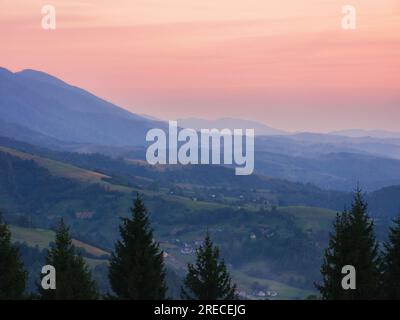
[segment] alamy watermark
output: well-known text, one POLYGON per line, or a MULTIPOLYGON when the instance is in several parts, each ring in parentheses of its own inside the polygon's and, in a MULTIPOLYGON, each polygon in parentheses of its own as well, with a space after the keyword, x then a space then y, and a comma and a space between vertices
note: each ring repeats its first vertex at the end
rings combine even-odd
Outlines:
POLYGON ((352 265, 345 265, 344 267, 343 265, 342 271, 341 273, 345 275, 342 279, 341 285, 344 290, 356 290, 356 270, 354 266, 352 265))
POLYGON ((42 268, 41 272, 43 276, 41 283, 42 288, 45 290, 55 290, 56 288, 56 270, 54 266, 50 265, 46 265, 42 268))
POLYGON ((179 129, 176 121, 169 121, 168 135, 163 129, 152 129, 146 134, 146 142, 154 142, 147 148, 146 159, 149 164, 154 165, 178 164, 185 165, 191 164, 195 165, 199 164, 206 165, 210 164, 217 165, 236 165, 235 172, 236 175, 251 175, 254 170, 254 129, 236 129, 232 130, 228 129, 201 129, 199 133, 193 129, 179 129))
POLYGON ((355 30, 356 28, 356 9, 354 6, 350 5, 346 5, 342 7, 342 14, 344 15, 342 18, 341 23, 342 29, 347 30, 355 30))
POLYGON ((55 30, 56 28, 56 10, 54 6, 52 5, 44 5, 41 10, 41 12, 43 16, 41 21, 41 25, 42 29, 47 30, 55 30))

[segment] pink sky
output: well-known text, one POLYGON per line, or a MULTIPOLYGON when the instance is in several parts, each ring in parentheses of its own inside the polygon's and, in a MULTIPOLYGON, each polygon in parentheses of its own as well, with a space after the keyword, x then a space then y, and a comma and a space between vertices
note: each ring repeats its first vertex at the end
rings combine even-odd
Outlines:
POLYGON ((257 120, 278 128, 293 131, 326 131, 348 128, 383 129, 400 131, 400 0, 276 0, 274 4, 264 0, 113 0, 0 0, 0 65, 14 71, 29 68, 44 71, 83 88, 134 112, 148 114, 165 119, 188 117, 216 118, 229 116, 257 120), (41 7, 45 4, 53 4, 57 11, 57 29, 51 32, 41 29, 41 7), (353 4, 357 10, 357 30, 345 32, 341 27, 342 5, 353 4))

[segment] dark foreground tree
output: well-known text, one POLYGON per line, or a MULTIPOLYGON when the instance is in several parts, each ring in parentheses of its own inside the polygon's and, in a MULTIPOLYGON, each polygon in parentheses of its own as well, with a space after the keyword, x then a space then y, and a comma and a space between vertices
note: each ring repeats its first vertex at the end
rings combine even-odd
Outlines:
POLYGON ((400 300, 400 216, 394 219, 394 226, 390 230, 389 237, 389 241, 385 245, 385 249, 383 257, 383 284, 382 288, 383 298, 387 299, 396 300, 400 300))
POLYGON ((188 272, 184 281, 184 287, 182 287, 182 298, 190 300, 232 300, 236 298, 235 293, 236 289, 236 285, 233 285, 230 275, 227 270, 224 261, 219 259, 219 251, 218 247, 214 246, 210 238, 209 234, 207 234, 203 245, 198 248, 196 254, 196 264, 188 264, 188 272))
POLYGON ((121 240, 116 243, 115 250, 111 258, 109 272, 109 278, 111 286, 118 299, 147 300, 154 300, 165 299, 166 292, 165 275, 165 268, 163 258, 163 252, 159 249, 159 244, 154 242, 153 238, 153 234, 148 217, 147 211, 143 203, 142 199, 138 196, 134 203, 134 206, 131 210, 132 214, 132 218, 123 218, 120 228, 121 240))
POLYGON ((96 285, 92 278, 91 272, 81 256, 77 254, 67 227, 62 219, 56 233, 55 245, 50 250, 46 258, 46 264, 54 267, 56 271, 56 290, 49 289, 45 290, 39 285, 39 291, 42 299, 51 300, 89 300, 98 298, 98 293, 96 285))
POLYGON ((26 284, 27 274, 20 259, 19 251, 11 242, 11 234, 7 225, 3 222, 0 214, 0 300, 4 300, 8 299, 13 300, 22 299, 24 296, 24 292, 26 284))
POLYGON ((380 279, 378 247, 374 234, 374 225, 367 213, 367 204, 365 203, 360 189, 357 189, 354 198, 350 212, 344 212, 337 216, 334 226, 334 233, 330 235, 329 247, 325 252, 323 266, 322 264, 321 271, 323 279, 322 284, 317 285, 323 299, 336 300, 369 300, 379 298, 379 287, 380 279), (349 289, 345 290, 342 286, 342 279, 347 275, 342 273, 342 268, 347 265, 355 266, 356 274, 356 290, 349 289))

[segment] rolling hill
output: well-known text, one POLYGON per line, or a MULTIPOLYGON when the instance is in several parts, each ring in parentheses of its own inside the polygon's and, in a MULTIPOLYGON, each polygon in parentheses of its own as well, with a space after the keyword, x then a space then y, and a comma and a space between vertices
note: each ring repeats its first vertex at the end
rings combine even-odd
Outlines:
MULTIPOLYGON (((168 254, 167 264, 179 274, 183 274, 185 264, 193 259, 193 254, 182 253, 185 246, 194 248, 208 228, 222 249, 224 255, 231 265, 244 289, 250 293, 251 289, 248 283, 240 279, 258 279, 264 284, 267 278, 272 288, 279 289, 280 297, 293 298, 293 294, 307 293, 313 269, 308 268, 308 274, 299 275, 300 266, 306 262, 298 258, 292 260, 291 270, 284 268, 278 273, 272 271, 266 274, 256 275, 261 271, 257 266, 259 251, 254 251, 252 247, 256 245, 265 252, 272 250, 267 261, 269 268, 276 270, 278 265, 284 260, 292 259, 288 254, 299 247, 291 249, 287 246, 287 241, 295 241, 305 252, 319 250, 304 239, 311 236, 317 244, 324 240, 317 226, 310 234, 310 227, 305 228, 301 218, 307 209, 281 208, 275 213, 264 207, 263 202, 255 203, 236 192, 225 198, 217 199, 207 198, 195 200, 188 192, 194 188, 199 188, 202 180, 187 181, 187 174, 185 181, 193 184, 179 187, 185 192, 178 194, 171 194, 171 188, 165 187, 153 190, 142 187, 137 190, 144 194, 144 199, 150 211, 156 236, 168 254), (298 283, 287 279, 288 272, 301 278, 298 283), (255 241, 250 238, 253 232, 260 238, 255 241), (249 262, 255 263, 249 272, 249 262)), ((0 206, 5 209, 4 216, 13 226, 14 240, 45 248, 55 235, 47 229, 52 229, 61 217, 70 225, 78 246, 96 257, 104 252, 94 248, 102 247, 107 251, 111 250, 118 235, 119 216, 128 216, 133 194, 114 190, 105 187, 95 172, 56 160, 3 147, 0 153, 0 206)), ((325 211, 314 210, 315 215, 325 216, 325 211)), ((231 170, 226 168, 217 168, 210 174, 215 175, 218 170, 231 170)), ((90 257, 90 263, 95 267, 99 264, 90 257)), ((217 191, 205 189, 204 195, 217 191)), ((167 171, 165 180, 171 180, 167 171)), ((316 259, 313 266, 319 265, 316 259)), ((108 183, 112 184, 112 178, 108 183)))
MULTIPOLYGON (((139 162, 110 158, 102 155, 65 153, 47 150, 9 140, 0 150, 0 205, 5 211, 5 218, 14 225, 13 229, 15 239, 45 247, 54 235, 50 231, 61 217, 70 225, 78 246, 95 256, 103 253, 95 248, 101 247, 110 252, 118 235, 119 217, 127 216, 135 192, 142 193, 150 213, 156 237, 168 255, 166 259, 167 265, 179 275, 183 276, 186 263, 193 260, 193 250, 208 230, 219 247, 241 289, 246 292, 249 298, 257 298, 254 294, 254 284, 266 291, 273 291, 278 294, 277 298, 303 298, 314 291, 312 282, 318 280, 320 261, 336 211, 320 208, 317 204, 333 206, 340 209, 350 200, 351 194, 325 191, 315 187, 257 175, 245 178, 238 183, 234 179, 230 168, 197 166, 187 167, 155 168, 139 162), (34 227, 27 228, 27 221, 34 227)), ((398 192, 395 188, 389 193, 376 194, 375 201, 383 201, 385 196, 396 197, 398 192)), ((88 260, 93 267, 101 269, 101 261, 91 256, 88 260)))
MULTIPOLYGON (((12 234, 12 242, 26 243, 32 246, 37 246, 41 249, 49 248, 51 242, 54 242, 55 238, 55 232, 51 230, 42 229, 38 228, 29 228, 11 225, 10 230, 12 234)), ((72 240, 75 247, 83 250, 94 257, 104 259, 104 257, 109 255, 109 252, 75 239, 72 240)))

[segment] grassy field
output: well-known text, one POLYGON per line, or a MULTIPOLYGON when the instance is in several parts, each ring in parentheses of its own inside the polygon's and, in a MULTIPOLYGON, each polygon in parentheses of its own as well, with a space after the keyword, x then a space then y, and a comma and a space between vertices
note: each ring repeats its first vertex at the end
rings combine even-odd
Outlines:
POLYGON ((298 224, 304 231, 308 231, 312 230, 313 232, 324 231, 329 232, 332 228, 332 223, 336 215, 336 212, 328 209, 311 207, 299 206, 292 206, 290 207, 279 207, 277 212, 288 214, 294 217, 298 224))
POLYGON ((10 226, 10 230, 12 234, 12 238, 13 242, 21 242, 21 243, 25 242, 31 246, 37 246, 41 249, 48 248, 50 243, 55 240, 55 235, 54 231, 42 229, 31 229, 14 226, 10 226))
MULTIPOLYGON (((41 229, 33 228, 26 228, 15 226, 10 226, 12 237, 13 242, 25 242, 32 247, 37 246, 41 249, 48 248, 51 242, 55 241, 55 232, 50 230, 41 229)), ((96 257, 100 257, 109 253, 101 249, 82 242, 78 240, 73 239, 73 243, 76 247, 84 250, 88 253, 96 257)))
POLYGON ((18 151, 10 148, 0 146, 0 151, 8 153, 14 156, 24 160, 31 160, 40 166, 46 168, 54 176, 77 180, 84 183, 93 183, 101 185, 105 188, 112 191, 127 192, 129 193, 133 191, 132 189, 124 186, 115 185, 107 182, 102 179, 110 178, 109 176, 96 172, 84 169, 68 164, 50 159, 27 153, 18 151))
POLYGON ((252 277, 240 271, 234 270, 232 273, 233 278, 238 282, 239 290, 247 292, 247 299, 259 299, 282 300, 295 300, 304 299, 310 295, 314 294, 316 293, 310 290, 305 290, 294 287, 284 284, 284 283, 266 279, 252 277), (256 282, 263 286, 268 288, 268 291, 272 291, 278 294, 274 297, 258 297, 252 292, 251 287, 254 282, 256 282))

